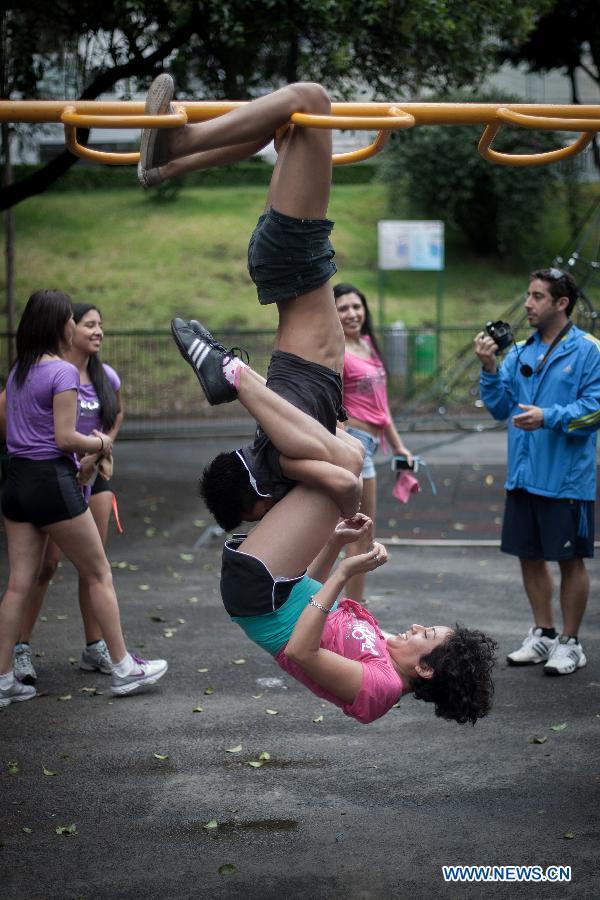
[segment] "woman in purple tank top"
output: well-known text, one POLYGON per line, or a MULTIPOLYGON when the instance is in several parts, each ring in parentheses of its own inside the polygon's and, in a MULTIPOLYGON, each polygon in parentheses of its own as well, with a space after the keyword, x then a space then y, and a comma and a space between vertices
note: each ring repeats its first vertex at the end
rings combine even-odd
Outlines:
POLYGON ((63 358, 73 341, 75 327, 69 295, 59 291, 39 290, 30 297, 19 324, 16 338, 17 360, 10 372, 6 388, 6 435, 9 463, 2 499, 2 508, 9 552, 9 577, 7 589, 0 603, 0 707, 35 696, 35 688, 18 682, 13 673, 13 651, 27 602, 35 583, 48 539, 53 540, 75 566, 89 594, 90 604, 113 662, 111 690, 115 695, 128 694, 157 681, 167 670, 166 660, 142 660, 128 653, 121 629, 119 611, 110 568, 97 526, 83 499, 77 480, 77 458, 94 454, 98 460, 109 457, 112 451, 112 439, 96 428, 87 436, 76 429, 79 376, 77 368, 63 358))
MULTIPOLYGON (((73 315, 76 326, 71 347, 66 352, 64 357, 78 369, 80 379, 77 428, 80 433, 88 435, 98 429, 107 434, 114 444, 123 419, 119 376, 111 367, 101 362, 99 353, 103 339, 103 324, 100 310, 91 303, 74 303, 73 315)), ((32 660, 31 637, 50 583, 56 572, 61 556, 60 548, 48 538, 44 560, 35 586, 30 596, 14 655, 14 669, 16 677, 25 684, 34 684, 38 678, 32 660)), ((95 453, 80 460, 79 482, 91 485, 85 488, 85 496, 104 545, 107 541, 109 522, 114 499, 111 483, 97 463, 95 453)), ((83 670, 112 674, 112 664, 100 627, 92 611, 86 583, 80 579, 79 588, 79 601, 85 636, 85 644, 79 664, 83 670)))

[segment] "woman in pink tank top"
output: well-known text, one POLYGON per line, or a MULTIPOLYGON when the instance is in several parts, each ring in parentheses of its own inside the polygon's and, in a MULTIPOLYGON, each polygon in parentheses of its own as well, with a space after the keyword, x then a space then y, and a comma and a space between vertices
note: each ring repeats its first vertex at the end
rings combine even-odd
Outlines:
MULTIPOLYGON (((370 313, 365 295, 351 284, 342 283, 334 286, 334 296, 345 339, 345 351, 343 381, 343 402, 348 415, 346 430, 361 441, 365 448, 365 459, 362 473, 363 489, 360 510, 376 524, 376 474, 373 458, 382 443, 388 446, 394 455, 406 455, 411 462, 413 457, 395 428, 389 409, 387 390, 387 376, 373 329, 370 313)), ((346 586, 346 596, 360 602, 364 602, 365 573, 353 577, 346 586)), ((368 548, 364 542, 359 541, 348 548, 348 554, 364 553, 368 548)))

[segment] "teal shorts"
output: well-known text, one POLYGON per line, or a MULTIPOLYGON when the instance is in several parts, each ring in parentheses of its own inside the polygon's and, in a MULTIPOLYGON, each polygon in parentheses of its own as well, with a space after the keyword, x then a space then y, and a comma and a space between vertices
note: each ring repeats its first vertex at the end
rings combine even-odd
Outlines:
POLYGON ((298 619, 306 606, 323 585, 306 575, 292 589, 286 602, 274 612, 269 612, 261 615, 240 617, 232 616, 232 620, 238 623, 252 641, 274 656, 290 638, 298 619))

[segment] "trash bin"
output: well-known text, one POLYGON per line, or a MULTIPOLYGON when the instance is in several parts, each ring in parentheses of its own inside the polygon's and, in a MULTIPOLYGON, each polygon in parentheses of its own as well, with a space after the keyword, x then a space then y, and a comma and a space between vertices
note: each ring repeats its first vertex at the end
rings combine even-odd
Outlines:
POLYGON ((402 321, 397 321, 388 326, 384 331, 384 352, 386 365, 389 375, 393 376, 406 377, 408 370, 408 331, 402 321))
POLYGON ((437 369, 437 347, 436 336, 434 332, 426 332, 413 335, 412 370, 414 374, 423 375, 430 375, 435 373, 437 369))

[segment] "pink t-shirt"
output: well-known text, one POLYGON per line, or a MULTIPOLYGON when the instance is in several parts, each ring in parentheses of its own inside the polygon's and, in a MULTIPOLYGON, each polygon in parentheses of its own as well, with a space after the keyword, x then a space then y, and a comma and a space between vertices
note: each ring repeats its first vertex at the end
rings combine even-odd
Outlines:
POLYGON ((349 416, 364 422, 383 427, 391 423, 391 419, 388 408, 386 374, 384 366, 368 336, 362 336, 371 349, 371 359, 364 359, 346 351, 344 359, 343 386, 343 402, 349 416))
POLYGON ((346 658, 359 661, 362 665, 363 675, 360 690, 352 703, 345 702, 316 683, 295 663, 284 655, 285 644, 274 657, 278 665, 317 696, 338 706, 347 715, 366 725, 382 716, 400 699, 404 689, 403 682, 392 664, 385 639, 379 628, 377 620, 358 603, 347 598, 339 602, 337 609, 327 617, 319 645, 346 658))

